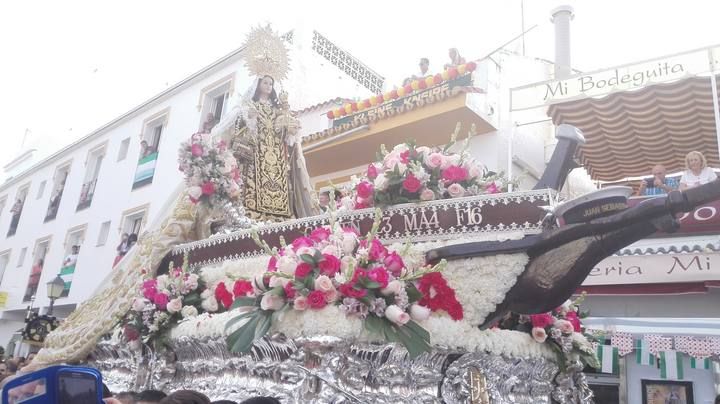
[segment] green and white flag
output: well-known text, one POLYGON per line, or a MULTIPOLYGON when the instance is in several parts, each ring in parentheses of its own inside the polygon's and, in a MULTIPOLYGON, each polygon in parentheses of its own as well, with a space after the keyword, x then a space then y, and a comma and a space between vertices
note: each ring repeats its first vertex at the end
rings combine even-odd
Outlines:
POLYGON ((635 343, 636 363, 643 365, 655 366, 655 356, 649 352, 649 344, 643 339, 637 339, 635 343))
POLYGON ((660 375, 662 379, 681 380, 684 378, 683 369, 682 353, 674 350, 669 350, 660 352, 660 375))
POLYGON ((691 368, 696 369, 702 369, 709 370, 710 368, 710 358, 706 358, 702 359, 691 357, 690 360, 691 368))
POLYGON ((597 349, 597 353, 598 359, 601 365, 600 371, 603 373, 619 374, 619 355, 618 348, 608 345, 598 345, 597 349))

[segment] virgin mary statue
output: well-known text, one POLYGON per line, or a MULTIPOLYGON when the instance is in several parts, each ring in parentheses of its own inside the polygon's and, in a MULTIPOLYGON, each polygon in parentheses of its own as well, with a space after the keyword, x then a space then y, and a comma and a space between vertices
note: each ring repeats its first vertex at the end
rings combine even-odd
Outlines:
POLYGON ((246 215, 252 219, 262 221, 279 221, 315 215, 320 213, 308 175, 300 141, 298 136, 299 122, 290 112, 286 94, 282 93, 278 96, 275 90, 275 77, 283 78, 288 70, 287 52, 281 39, 273 35, 269 29, 260 28, 251 34, 245 46, 245 60, 249 71, 257 75, 238 104, 212 131, 213 135, 222 137, 232 148, 242 172, 243 190, 241 199, 246 215))

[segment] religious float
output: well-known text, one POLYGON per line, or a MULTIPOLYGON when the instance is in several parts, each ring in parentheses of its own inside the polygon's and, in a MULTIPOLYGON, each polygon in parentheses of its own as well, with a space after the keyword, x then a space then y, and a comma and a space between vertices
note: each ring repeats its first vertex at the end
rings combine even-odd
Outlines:
MULTIPOLYGON (((598 366, 594 348, 582 332, 577 302, 568 300, 596 264, 615 251, 657 231, 671 232, 679 226, 674 216, 720 197, 720 183, 716 182, 628 207, 629 188, 614 187, 560 203, 557 194, 574 164, 573 155, 584 140, 581 131, 565 124, 557 127, 558 146, 534 190, 502 193, 508 180, 485 170, 454 135, 447 146, 430 148, 409 143, 382 150, 350 193, 325 214, 314 214, 299 142, 293 139, 297 127, 281 102, 263 102, 275 90, 261 73, 230 122, 209 133, 195 134, 180 151, 180 166, 186 181, 163 210, 167 212, 122 260, 109 281, 48 336, 32 367, 62 362, 82 362, 98 368, 112 391, 193 388, 213 398, 238 400, 259 395, 274 396, 287 403, 394 402, 445 403, 592 403, 592 395, 582 371, 585 366, 598 366)), ((253 34, 267 37, 262 46, 248 48, 250 72, 264 71, 251 63, 255 54, 261 65, 271 59, 267 50, 277 46, 261 28, 253 34)), ((273 62, 275 78, 284 76, 273 62)))

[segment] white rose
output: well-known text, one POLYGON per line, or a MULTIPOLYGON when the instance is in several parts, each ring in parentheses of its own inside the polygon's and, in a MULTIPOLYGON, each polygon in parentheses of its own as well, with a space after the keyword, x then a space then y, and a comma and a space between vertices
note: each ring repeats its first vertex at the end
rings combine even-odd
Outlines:
POLYGON ((418 154, 423 154, 426 156, 433 151, 428 147, 426 146, 420 146, 415 148, 418 154))
POLYGON ((135 298, 132 305, 132 310, 139 312, 143 311, 145 307, 146 303, 145 304, 145 299, 141 298, 135 298))
POLYGON ((189 290, 193 290, 197 289, 198 285, 198 278, 199 278, 197 274, 190 274, 186 280, 184 282, 185 287, 189 290))
POLYGON ((374 188, 377 190, 384 190, 386 189, 388 185, 388 181, 387 176, 386 178, 384 174, 380 174, 375 178, 374 183, 374 188))
POLYGON ((280 297, 276 295, 269 293, 265 293, 262 298, 260 306, 262 310, 271 310, 276 311, 283 307, 285 301, 280 297))
POLYGON ((182 309, 182 299, 180 298, 176 298, 169 301, 166 307, 166 310, 171 313, 176 313, 181 311, 182 309))
POLYGON ((394 147, 392 151, 394 153, 399 154, 397 155, 401 154, 409 149, 407 145, 408 144, 402 143, 395 146, 394 147))
POLYGON ((293 258, 286 256, 281 256, 277 262, 278 271, 288 274, 294 274, 296 268, 298 264, 293 258))
POLYGON ((194 199, 199 199, 202 194, 202 190, 201 187, 197 186, 190 186, 187 191, 189 196, 194 199))
POLYGON ((386 308, 385 312, 385 316, 391 321, 399 325, 403 325, 407 323, 410 319, 410 315, 404 311, 397 305, 391 305, 386 308))
POLYGON ((201 307, 206 311, 209 312, 216 312, 218 309, 218 303, 214 296, 210 296, 202 301, 201 307))
POLYGON ((202 292, 200 296, 202 299, 206 299, 212 296, 213 296, 213 292, 209 287, 202 292))
POLYGON ((336 256, 341 256, 337 247, 333 245, 328 245, 322 249, 321 252, 322 254, 326 254, 336 256))
POLYGON ((397 167, 399 174, 402 175, 406 172, 407 168, 407 165, 401 162, 399 162, 394 166, 397 167))
POLYGON ((290 279, 277 276, 274 276, 270 278, 269 283, 269 287, 272 288, 280 286, 281 287, 285 287, 285 286, 289 281, 290 283, 290 279))
POLYGON ((354 203, 351 197, 350 196, 346 196, 341 199, 340 203, 340 207, 345 209, 346 210, 352 210, 354 207, 354 203))
POLYGON ((413 304, 410 309, 410 315, 413 320, 420 321, 425 320, 430 317, 431 311, 429 308, 422 306, 418 304, 413 304))
POLYGON ((189 306, 184 306, 181 311, 181 314, 183 318, 185 318, 194 317, 198 315, 198 311, 195 306, 187 305, 189 306))
POLYGON ((357 245, 357 238, 355 234, 350 232, 346 232, 343 234, 342 245, 342 249, 345 254, 352 254, 355 249, 357 245))
POLYGON ((421 192, 420 197, 421 201, 427 201, 434 200, 435 198, 435 193, 430 189, 426 188, 421 192))
POLYGON ((399 293, 404 287, 404 282, 398 280, 394 280, 390 282, 389 282, 387 286, 379 291, 385 296, 387 296, 399 293))
POLYGON ((332 281, 329 277, 325 275, 321 275, 316 278, 314 282, 314 288, 315 290, 319 290, 323 292, 328 292, 335 289, 333 285, 332 281))
POLYGON ((449 186, 448 186, 447 190, 451 198, 461 197, 465 195, 465 190, 461 185, 457 183, 454 183, 449 186))

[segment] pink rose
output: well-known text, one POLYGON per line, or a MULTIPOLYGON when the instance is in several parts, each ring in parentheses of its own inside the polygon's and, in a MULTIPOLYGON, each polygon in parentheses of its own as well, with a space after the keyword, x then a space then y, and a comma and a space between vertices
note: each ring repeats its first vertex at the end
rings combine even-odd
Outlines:
POLYGON ((385 310, 385 316, 391 321, 399 325, 403 325, 407 323, 410 319, 410 315, 404 311, 397 305, 389 305, 385 310))
POLYGON ((307 276, 311 273, 313 268, 310 264, 303 262, 299 264, 298 264, 295 270, 295 277, 298 278, 303 278, 307 276))
POLYGON ((171 313, 176 313, 181 311, 182 309, 182 302, 181 298, 176 298, 169 301, 166 306, 167 311, 171 313))
POLYGON ((485 189, 487 193, 493 194, 495 193, 499 193, 500 191, 495 182, 493 182, 488 185, 487 185, 485 189))
POLYGON ((404 263, 401 257, 396 252, 392 252, 384 258, 383 262, 387 270, 391 272, 395 277, 399 276, 401 271, 404 267, 404 263))
POLYGON ((377 167, 373 164, 369 164, 367 170, 367 175, 369 179, 373 180, 377 177, 378 173, 377 167))
POLYGON ((329 303, 333 303, 338 300, 339 294, 337 290, 333 288, 334 289, 325 292, 325 297, 327 302, 329 303))
POLYGON ((169 299, 167 295, 163 293, 156 293, 154 297, 153 302, 156 306, 157 308, 161 310, 165 310, 167 306, 169 299))
POLYGON ((330 230, 324 227, 320 227, 313 230, 310 235, 310 239, 317 243, 319 243, 323 241, 328 240, 330 236, 330 230))
POLYGON ((203 155, 203 149, 202 145, 196 143, 191 145, 191 152, 192 156, 197 157, 199 157, 203 155))
POLYGON ((581 324, 580 320, 576 311, 572 310, 568 311, 565 315, 566 320, 570 322, 573 326, 574 331, 577 332, 581 332, 581 324))
POLYGON ((311 238, 307 237, 302 237, 295 239, 292 243, 293 248, 297 251, 299 248, 304 247, 311 247, 314 245, 314 241, 311 238))
POLYGON ((402 184, 404 189, 410 193, 417 193, 422 186, 422 184, 419 179, 418 179, 411 173, 409 173, 405 179, 402 184))
POLYGON ((294 309, 297 310, 302 311, 307 309, 308 307, 308 302, 306 297, 301 295, 298 296, 294 298, 293 305, 294 309))
POLYGON ((141 298, 135 298, 132 305, 132 309, 135 311, 142 312, 145 307, 145 301, 141 298))
POLYGON ((483 172, 482 168, 480 166, 476 164, 472 164, 469 168, 468 170, 468 174, 470 178, 477 178, 482 176, 483 172))
POLYGON ((447 189, 448 193, 452 199, 453 198, 461 197, 465 195, 465 190, 461 185, 457 183, 452 183, 447 189))
POLYGON ((371 197, 373 193, 373 184, 370 183, 366 181, 363 181, 358 184, 356 188, 357 194, 360 198, 367 199, 371 197))
POLYGON ((432 169, 441 167, 442 164, 444 159, 443 160, 443 155, 440 153, 434 152, 436 153, 431 153, 425 156, 425 164, 432 169))
POLYGON ((427 188, 423 190, 420 195, 420 200, 424 201, 428 201, 436 199, 435 198, 435 193, 431 190, 427 188))
POLYGON ((207 181, 201 185, 203 195, 212 195, 215 191, 215 185, 212 181, 207 181))
POLYGON ((320 309, 324 308, 327 304, 325 295, 322 291, 316 290, 309 293, 307 297, 308 302, 310 309, 320 309))
POLYGON ((284 304, 284 301, 282 297, 269 293, 265 293, 261 300, 260 306, 262 310, 271 310, 276 311, 282 308, 284 304))
POLYGON ((431 311, 428 307, 422 306, 418 304, 413 304, 410 308, 410 315, 413 320, 420 321, 426 320, 431 315, 431 311))
POLYGON ((333 276, 339 272, 341 265, 341 261, 336 256, 327 254, 323 254, 323 258, 318 264, 321 273, 328 276, 333 276))
POLYGON ((405 287, 403 282, 399 280, 394 280, 390 282, 389 281, 388 285, 380 290, 380 293, 385 296, 394 295, 400 293, 401 290, 405 287))
POLYGON ((536 342, 541 343, 545 342, 546 338, 547 340, 547 335, 545 329, 543 328, 538 327, 534 327, 531 332, 532 336, 536 342))
POLYGON ((447 182, 459 182, 463 181, 467 179, 468 173, 466 169, 458 166, 452 165, 442 171, 441 175, 443 180, 447 182))
MULTIPOLYGON (((387 249, 383 246, 381 242, 374 238, 371 243, 369 249, 369 256, 370 260, 377 261, 383 259, 387 254, 387 249)), ((360 244, 363 247, 367 247, 367 240, 362 240, 360 244)))
POLYGON ((287 299, 291 299, 295 298, 296 294, 296 291, 291 282, 287 282, 289 283, 286 283, 283 289, 284 289, 285 295, 287 299))
POLYGON ((382 267, 378 267, 371 270, 367 273, 367 277, 370 281, 378 283, 380 285, 379 288, 383 288, 387 287, 389 280, 389 275, 386 269, 382 267))
POLYGON ((569 321, 565 320, 557 320, 554 324, 554 326, 560 330, 563 334, 570 334, 574 332, 574 328, 573 324, 569 321))
POLYGON ((271 288, 280 287, 284 287, 288 284, 290 283, 290 279, 278 276, 271 276, 269 280, 268 286, 271 288))
POLYGON ((267 268, 268 272, 272 272, 277 271, 278 264, 276 256, 272 256, 269 261, 268 264, 267 268))
POLYGON ((325 292, 335 289, 333 285, 332 281, 328 276, 322 275, 316 278, 314 282, 314 288, 315 290, 319 290, 325 292))
POLYGON ((538 314, 530 315, 530 319, 531 323, 534 327, 544 328, 553 324, 555 320, 553 316, 547 313, 538 314))

